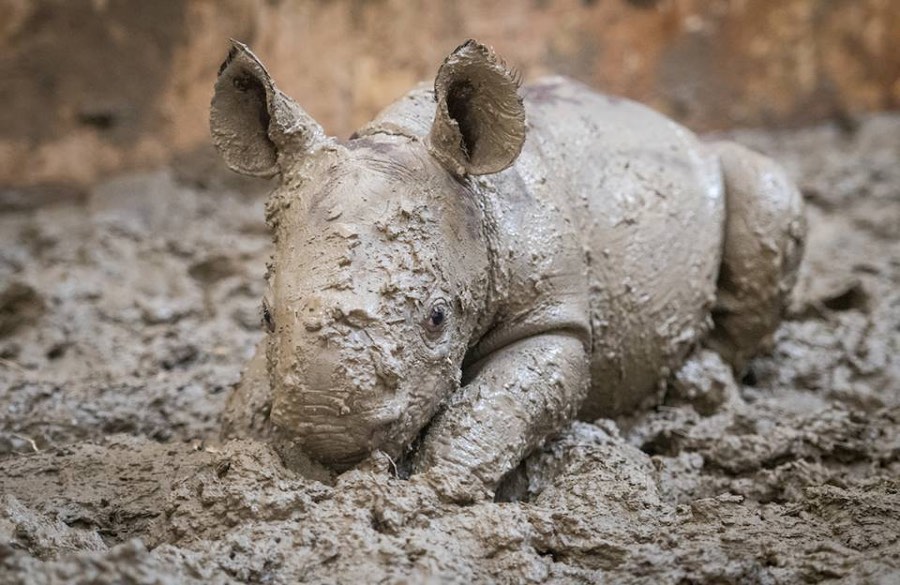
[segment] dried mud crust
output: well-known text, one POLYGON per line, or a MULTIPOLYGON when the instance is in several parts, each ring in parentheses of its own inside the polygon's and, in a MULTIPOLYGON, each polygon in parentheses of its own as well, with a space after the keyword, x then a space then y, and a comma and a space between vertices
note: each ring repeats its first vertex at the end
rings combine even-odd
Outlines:
POLYGON ((808 582, 893 583, 900 579, 900 138, 900 117, 885 115, 866 119, 853 128, 824 127, 780 133, 740 132, 731 137, 778 158, 799 181, 809 204, 810 241, 795 300, 770 354, 756 359, 739 387, 701 372, 686 376, 668 404, 631 420, 576 424, 526 462, 511 493, 528 496, 525 502, 447 504, 423 481, 394 479, 389 462, 378 458, 335 479, 310 464, 302 473, 287 470, 266 444, 250 441, 217 442, 219 416, 226 396, 259 337, 259 302, 269 246, 260 196, 237 192, 218 172, 190 165, 111 180, 93 188, 86 203, 38 207, 0 214, 0 583, 423 582, 808 582))

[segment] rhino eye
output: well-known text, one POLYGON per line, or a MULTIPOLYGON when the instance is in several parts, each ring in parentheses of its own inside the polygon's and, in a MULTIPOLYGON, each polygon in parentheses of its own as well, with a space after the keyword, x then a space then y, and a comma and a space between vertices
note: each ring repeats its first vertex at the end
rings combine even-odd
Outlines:
POLYGON ((263 299, 262 308, 262 317, 263 323, 270 334, 275 331, 275 323, 267 302, 263 299))
POLYGON ((429 318, 429 325, 433 328, 439 328, 443 325, 446 316, 444 311, 442 307, 433 307, 431 311, 429 318))
POLYGON ((424 323, 425 330, 434 335, 443 331, 450 317, 450 308, 447 302, 441 299, 434 302, 430 307, 424 323))

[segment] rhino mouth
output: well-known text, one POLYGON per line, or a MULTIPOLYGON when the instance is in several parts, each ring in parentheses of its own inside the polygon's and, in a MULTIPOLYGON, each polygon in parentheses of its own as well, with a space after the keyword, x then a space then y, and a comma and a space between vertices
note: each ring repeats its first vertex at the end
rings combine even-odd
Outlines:
POLYGON ((332 443, 326 444, 311 444, 305 441, 302 447, 303 452, 313 459, 338 472, 347 471, 362 462, 370 453, 370 449, 362 448, 348 449, 343 445, 337 445, 332 443))

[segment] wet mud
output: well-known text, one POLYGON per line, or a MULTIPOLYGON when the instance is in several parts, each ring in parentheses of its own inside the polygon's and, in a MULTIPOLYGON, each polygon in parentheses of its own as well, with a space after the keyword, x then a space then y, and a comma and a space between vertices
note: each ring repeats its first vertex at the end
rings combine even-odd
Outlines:
POLYGON ((0 218, 0 583, 458 582, 637 583, 896 583, 900 576, 900 116, 880 115, 845 125, 777 132, 744 131, 727 136, 772 156, 796 179, 806 197, 809 239, 794 298, 770 352, 751 361, 748 373, 736 386, 713 362, 679 374, 664 405, 633 418, 574 424, 531 456, 501 487, 499 501, 448 502, 425 481, 398 478, 390 459, 378 456, 337 477, 309 462, 295 460, 288 469, 263 441, 218 439, 224 402, 264 331, 259 320, 265 265, 272 251, 264 216, 266 184, 230 178, 206 152, 154 172, 124 176, 93 186, 79 201, 33 204, 11 192, 0 218))

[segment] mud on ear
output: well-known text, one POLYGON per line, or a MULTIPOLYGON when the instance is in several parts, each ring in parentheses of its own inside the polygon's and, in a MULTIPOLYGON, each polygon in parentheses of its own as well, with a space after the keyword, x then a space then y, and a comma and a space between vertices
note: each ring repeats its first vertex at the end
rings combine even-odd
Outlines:
POLYGON ((280 172, 281 155, 285 153, 298 156, 311 152, 325 137, 323 129, 290 98, 277 89, 264 66, 245 44, 232 40, 232 47, 219 72, 211 104, 210 127, 214 145, 229 167, 234 171, 251 176, 270 177, 280 172))
POLYGON ((520 78, 489 48, 471 39, 452 52, 439 69, 435 81, 436 114, 428 139, 429 151, 449 171, 457 175, 479 175, 499 172, 510 166, 520 154, 525 138, 525 118, 523 102, 518 93, 520 78))

